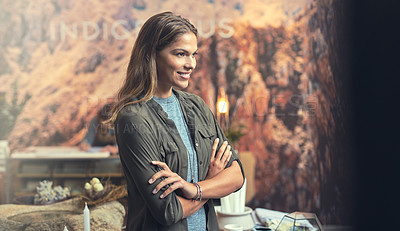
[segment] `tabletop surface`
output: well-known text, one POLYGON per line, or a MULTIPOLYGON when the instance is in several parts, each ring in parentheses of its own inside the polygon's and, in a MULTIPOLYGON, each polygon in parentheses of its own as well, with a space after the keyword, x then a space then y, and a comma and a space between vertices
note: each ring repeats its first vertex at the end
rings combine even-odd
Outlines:
POLYGON ((14 159, 97 159, 110 158, 110 152, 102 152, 100 147, 93 147, 87 152, 79 150, 79 148, 75 146, 33 146, 35 147, 30 147, 22 151, 18 152, 12 153, 9 158, 14 159))

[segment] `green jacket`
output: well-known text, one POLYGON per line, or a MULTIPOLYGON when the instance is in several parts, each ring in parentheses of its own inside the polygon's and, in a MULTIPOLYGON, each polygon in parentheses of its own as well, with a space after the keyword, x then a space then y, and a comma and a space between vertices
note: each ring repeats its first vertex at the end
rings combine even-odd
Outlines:
MULTIPOLYGON (((145 102, 125 106, 119 113, 115 122, 116 136, 121 160, 127 182, 128 196, 128 206, 127 231, 145 231, 170 230, 183 231, 187 230, 187 220, 182 218, 183 214, 182 206, 176 196, 177 190, 162 199, 158 198, 167 186, 154 195, 152 191, 161 179, 150 185, 148 181, 160 168, 149 163, 154 160, 165 162, 172 171, 180 175, 183 179, 187 179, 187 172, 188 164, 186 147, 181 139, 173 121, 169 119, 167 115, 160 105, 152 99, 145 102)), ((204 180, 208 170, 212 149, 213 142, 217 136, 220 140, 219 147, 223 140, 227 140, 210 109, 200 97, 189 93, 173 90, 179 101, 193 141, 198 157, 199 181, 204 180)), ((213 203, 210 199, 205 205, 207 221, 207 230, 212 231, 219 230, 213 203)), ((229 167, 235 159, 238 162, 243 174, 243 169, 236 152, 232 151, 232 156, 228 164, 229 167)))

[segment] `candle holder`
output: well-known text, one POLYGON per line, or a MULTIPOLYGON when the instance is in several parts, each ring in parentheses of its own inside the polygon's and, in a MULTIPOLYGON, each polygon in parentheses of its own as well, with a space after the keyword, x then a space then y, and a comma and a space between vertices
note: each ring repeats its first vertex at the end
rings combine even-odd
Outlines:
POLYGON ((245 207, 244 211, 242 212, 235 212, 237 213, 229 212, 222 212, 221 210, 221 206, 215 206, 219 228, 224 231, 224 226, 228 224, 240 224, 243 228, 243 230, 251 230, 254 226, 255 224, 252 218, 251 214, 253 210, 249 207, 245 207))

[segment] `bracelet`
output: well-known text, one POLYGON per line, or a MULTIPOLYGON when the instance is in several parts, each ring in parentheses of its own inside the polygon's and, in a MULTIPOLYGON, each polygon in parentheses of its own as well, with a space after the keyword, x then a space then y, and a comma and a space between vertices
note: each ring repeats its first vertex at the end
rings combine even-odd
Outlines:
POLYGON ((196 187, 197 193, 195 197, 191 199, 197 201, 199 197, 199 187, 197 183, 191 183, 194 184, 196 187))
POLYGON ((202 199, 202 191, 201 187, 198 183, 194 182, 193 184, 196 186, 197 192, 196 196, 192 199, 196 201, 201 201, 202 199))
POLYGON ((198 184, 197 184, 199 188, 200 194, 200 196, 199 201, 203 200, 202 199, 202 189, 200 185, 198 184))

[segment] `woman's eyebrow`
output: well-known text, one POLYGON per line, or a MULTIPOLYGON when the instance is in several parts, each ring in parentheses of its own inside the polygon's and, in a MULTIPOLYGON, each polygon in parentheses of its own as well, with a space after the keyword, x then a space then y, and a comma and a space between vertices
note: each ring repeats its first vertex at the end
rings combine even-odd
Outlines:
MULTIPOLYGON (((182 48, 176 48, 178 49, 173 49, 172 52, 180 51, 186 53, 190 53, 190 52, 182 48)), ((198 49, 196 49, 196 50, 193 54, 197 53, 198 49)))

